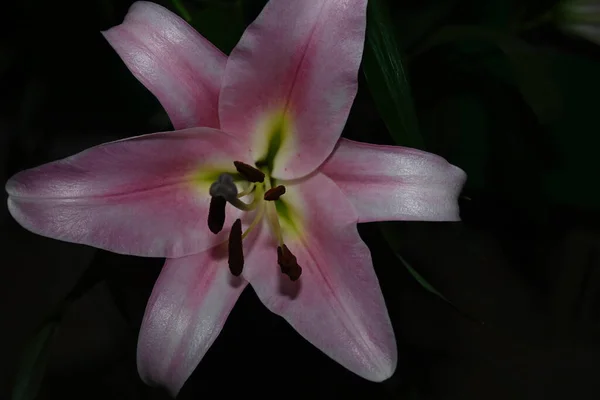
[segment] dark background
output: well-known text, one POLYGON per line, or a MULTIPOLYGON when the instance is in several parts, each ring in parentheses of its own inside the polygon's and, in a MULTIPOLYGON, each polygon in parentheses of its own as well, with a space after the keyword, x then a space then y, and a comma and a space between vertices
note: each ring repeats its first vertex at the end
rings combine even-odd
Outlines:
MULTIPOLYGON (((360 73, 360 90, 343 136, 374 143, 413 144, 443 156, 466 171, 469 178, 461 199, 462 223, 385 223, 386 242, 379 224, 363 224, 358 228, 370 248, 399 343, 399 364, 396 374, 383 384, 370 383, 345 370, 302 339, 283 320, 266 310, 249 287, 234 309, 221 334, 181 392, 179 398, 383 398, 418 399, 596 399, 600 397, 600 222, 598 98, 600 91, 600 47, 560 30, 548 13, 557 1, 480 0, 388 1, 389 14, 410 83, 418 136, 405 136, 392 128, 394 112, 381 107, 386 95, 360 73), (424 289, 397 258, 399 254, 450 302, 424 289)), ((53 332, 39 398, 130 399, 166 399, 161 390, 146 387, 138 378, 135 363, 135 344, 145 305, 163 260, 128 257, 36 236, 22 229, 2 206, 2 254, 0 286, 1 333, 0 398, 7 400, 18 377, 17 365, 28 341, 40 326, 53 332)), ((17 171, 68 156, 91 146, 114 139, 171 129, 168 118, 152 95, 135 80, 99 32, 121 22, 132 1, 108 0, 13 1, 0 26, 0 175, 3 182, 17 171)), ((227 53, 262 7, 264 1, 183 1, 194 26, 227 53)), ((176 11, 173 2, 159 2, 176 11)))

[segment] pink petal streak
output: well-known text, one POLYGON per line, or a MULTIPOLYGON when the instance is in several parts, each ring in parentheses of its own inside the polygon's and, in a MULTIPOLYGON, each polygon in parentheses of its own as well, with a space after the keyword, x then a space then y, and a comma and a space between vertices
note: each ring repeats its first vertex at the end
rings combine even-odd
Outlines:
POLYGON ((290 122, 291 135, 284 140, 275 160, 273 177, 288 179, 301 177, 315 170, 329 155, 341 134, 357 91, 357 75, 362 55, 366 23, 366 0, 316 0, 304 1, 270 0, 255 22, 249 26, 228 59, 219 100, 219 115, 222 129, 253 144, 254 158, 258 159, 266 154, 268 134, 260 129, 264 119, 277 112, 283 112, 290 122))
POLYGON ((162 6, 150 2, 140 1, 132 5, 122 24, 103 32, 104 36, 119 55, 136 78, 156 96, 168 114, 175 129, 181 129, 201 126, 218 128, 218 98, 222 74, 225 68, 226 56, 183 20, 162 6))
MULTIPOLYGON (((196 173, 204 168, 214 172, 216 168, 234 171, 233 160, 248 161, 249 151, 244 149, 230 136, 223 132, 208 128, 194 128, 188 130, 146 135, 97 146, 65 159, 20 172, 7 181, 6 189, 9 195, 8 208, 15 219, 25 228, 35 233, 61 240, 89 245, 118 253, 154 257, 177 257, 192 254, 211 247, 215 242, 226 238, 224 232, 215 236, 208 229, 207 218, 210 201, 207 184, 199 185, 194 178, 196 173)), ((230 211, 228 221, 232 222, 237 214, 230 211)))
POLYGON ((356 226, 357 215, 341 190, 328 178, 320 173, 299 184, 288 186, 286 195, 300 198, 305 205, 304 210, 305 227, 298 239, 284 233, 284 240, 297 259, 303 270, 299 281, 291 282, 287 276, 282 275, 276 261, 276 241, 265 233, 257 240, 257 249, 249 256, 244 274, 263 303, 273 312, 283 317, 307 340, 344 367, 364 378, 374 381, 383 381, 393 375, 397 362, 397 352, 394 334, 368 249, 359 236, 356 226))
POLYGON ((448 163, 445 159, 433 154, 413 149, 396 146, 381 146, 341 139, 331 156, 319 170, 335 181, 356 209, 360 222, 404 220, 435 221, 460 221, 458 198, 466 179, 466 174, 459 168, 448 163))
POLYGON ((153 290, 147 306, 139 336, 137 352, 137 363, 140 376, 147 384, 165 387, 174 398, 217 337, 221 331, 229 314, 238 298, 248 283, 241 278, 236 278, 228 271, 226 253, 217 249, 211 249, 202 253, 182 258, 167 260, 153 290))

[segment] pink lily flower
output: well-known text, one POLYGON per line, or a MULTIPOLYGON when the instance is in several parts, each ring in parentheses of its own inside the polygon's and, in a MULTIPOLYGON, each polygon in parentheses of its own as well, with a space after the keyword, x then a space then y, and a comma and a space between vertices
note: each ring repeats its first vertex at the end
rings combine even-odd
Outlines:
POLYGON ((134 75, 159 99, 177 131, 151 134, 99 145, 68 158, 15 174, 7 184, 9 211, 24 228, 41 235, 131 255, 168 258, 147 305, 138 343, 138 369, 144 382, 165 387, 175 396, 220 332, 234 304, 249 282, 267 308, 286 319, 303 337, 350 371, 375 382, 391 377, 397 365, 396 341, 368 249, 355 228, 358 222, 402 220, 454 221, 459 219, 457 198, 466 178, 464 172, 436 155, 408 148, 360 143, 340 138, 357 90, 357 77, 364 44, 367 0, 271 0, 247 30, 228 58, 177 16, 157 4, 138 2, 131 7, 123 23, 103 33, 134 75))

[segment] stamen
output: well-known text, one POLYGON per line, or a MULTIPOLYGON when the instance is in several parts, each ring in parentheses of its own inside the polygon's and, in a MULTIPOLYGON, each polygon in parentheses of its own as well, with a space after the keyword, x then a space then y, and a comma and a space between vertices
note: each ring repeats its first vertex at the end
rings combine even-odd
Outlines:
MULTIPOLYGON (((265 209, 264 205, 265 203, 259 200, 259 205, 258 210, 255 217, 251 223, 242 234, 242 240, 246 238, 251 231, 255 228, 258 223, 262 221, 262 218, 264 214, 265 209)), ((257 185, 255 199, 262 199, 263 189, 262 185, 257 185)), ((227 240, 219 243, 217 246, 222 246, 228 244, 227 240)))
POLYGON ((242 229, 241 220, 237 219, 234 223, 232 227, 229 235, 228 248, 228 262, 230 271, 234 276, 238 276, 242 273, 244 261, 243 249, 242 240, 242 229))
POLYGON ((283 245, 283 237, 281 231, 281 229, 275 208, 274 203, 266 204, 267 210, 267 217, 271 225, 273 232, 278 240, 278 243, 280 246, 283 245))
POLYGON ((265 208, 263 204, 261 204, 255 216, 255 217, 251 223, 247 228, 242 235, 242 239, 245 239, 251 231, 255 228, 257 224, 261 221, 264 214, 265 208))
POLYGON ((237 196, 239 198, 243 197, 249 194, 253 191, 255 187, 255 183, 250 183, 248 187, 241 192, 238 193, 237 196))
POLYGON ((225 221, 225 211, 226 201, 223 197, 219 196, 215 196, 211 198, 209 210, 208 219, 208 225, 211 232, 215 234, 219 233, 223 228, 225 221))
POLYGON ((270 189, 265 192, 264 196, 264 200, 270 201, 274 201, 279 199, 286 191, 285 186, 281 185, 278 186, 270 189))
POLYGON ((264 182, 265 174, 261 171, 249 165, 239 161, 234 161, 234 164, 237 170, 244 178, 250 182, 264 182))
POLYGON ((302 272, 302 268, 298 265, 296 257, 294 256, 285 244, 282 246, 278 246, 277 251, 277 261, 281 269, 281 272, 289 277, 291 281, 296 281, 300 277, 302 272))
POLYGON ((256 198, 256 196, 252 203, 248 204, 242 201, 236 197, 232 199, 228 199, 229 203, 235 207, 241 210, 246 211, 250 211, 254 210, 257 206, 259 202, 256 198))
MULTIPOLYGON (((266 211, 268 220, 278 241, 279 246, 283 246, 283 239, 275 205, 274 203, 266 204, 267 209, 266 211)), ((270 179, 265 180, 265 187, 268 193, 272 189, 271 186, 270 179)))

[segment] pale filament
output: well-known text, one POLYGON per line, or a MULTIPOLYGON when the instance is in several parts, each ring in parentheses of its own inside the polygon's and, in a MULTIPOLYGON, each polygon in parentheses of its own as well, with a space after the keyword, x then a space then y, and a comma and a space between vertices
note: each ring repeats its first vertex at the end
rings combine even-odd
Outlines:
POLYGON ((252 203, 248 204, 240 200, 239 197, 241 197, 239 193, 236 198, 231 199, 227 199, 230 204, 239 209, 245 211, 251 211, 255 209, 263 200, 262 197, 262 193, 260 196, 257 189, 257 192, 254 197, 252 203))
POLYGON ((252 229, 254 229, 258 223, 262 221, 262 218, 264 214, 265 209, 264 200, 260 205, 257 212, 255 217, 251 223, 242 234, 242 240, 245 239, 252 229))
POLYGON ((237 197, 240 198, 245 196, 249 194, 253 191, 255 187, 255 183, 250 183, 248 187, 242 191, 238 193, 237 197))
MULTIPOLYGON (((251 223, 242 234, 242 240, 248 236, 248 235, 256 226, 262 219, 265 209, 264 205, 265 201, 263 199, 264 192, 262 184, 256 185, 256 189, 253 201, 248 205, 253 207, 248 210, 253 210, 258 206, 257 212, 254 218, 251 223)), ((229 240, 227 239, 215 246, 220 246, 227 245, 229 240)))
MULTIPOLYGON (((283 246, 283 239, 279 222, 275 205, 275 202, 271 201, 267 201, 266 204, 267 209, 266 211, 268 220, 278 241, 278 246, 283 246)), ((267 176, 265 179, 265 191, 271 190, 270 178, 267 176)))
MULTIPOLYGON (((278 242, 279 246, 283 246, 284 243, 280 225, 274 201, 265 201, 263 198, 265 192, 271 188, 271 184, 270 179, 267 175, 263 184, 258 184, 252 183, 245 189, 241 192, 237 194, 236 198, 228 199, 229 203, 240 210, 247 211, 258 209, 254 218, 250 224, 241 235, 244 240, 249 234, 261 221, 266 212, 269 223, 278 242), (248 204, 238 199, 254 192, 254 196, 252 202, 248 204)), ((224 245, 229 242, 226 240, 218 245, 224 245)))
POLYGON ((264 205, 265 201, 263 200, 264 190, 264 186, 261 184, 256 185, 256 189, 253 202, 254 203, 260 204, 257 212, 253 220, 243 233, 242 235, 242 239, 246 238, 247 236, 256 226, 262 219, 265 209, 264 205))

